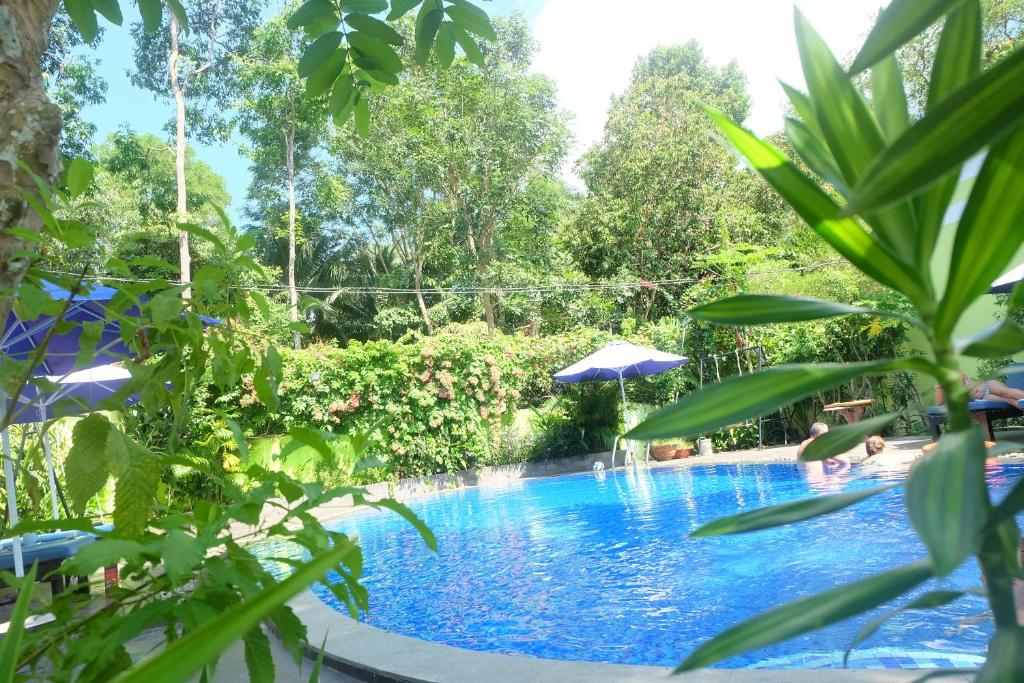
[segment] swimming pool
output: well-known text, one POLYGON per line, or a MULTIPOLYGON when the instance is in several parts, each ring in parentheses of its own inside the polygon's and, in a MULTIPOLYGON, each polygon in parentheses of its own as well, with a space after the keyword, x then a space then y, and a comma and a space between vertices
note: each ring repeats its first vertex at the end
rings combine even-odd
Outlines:
MULTIPOLYGON (((506 487, 465 489, 416 500, 411 505, 437 535, 440 551, 434 556, 409 526, 392 514, 369 514, 345 519, 334 527, 358 535, 365 554, 365 583, 370 593, 371 609, 363 621, 389 631, 462 648, 539 657, 632 664, 671 665, 721 630, 765 609, 926 556, 904 515, 900 488, 832 515, 789 527, 729 537, 691 539, 691 530, 717 517, 812 495, 824 486, 842 490, 878 486, 886 474, 808 483, 794 464, 658 467, 636 473, 584 474, 520 481, 506 487)), ((968 597, 940 609, 899 615, 864 645, 850 665, 867 667, 968 666, 981 663, 991 628, 982 598, 968 597)), ((725 667, 840 667, 843 651, 867 616, 721 663, 725 667)), ((929 582, 914 594, 936 588, 964 588, 979 585, 978 569, 969 561, 946 580, 929 582)), ((1003 491, 1024 473, 1024 464, 992 467, 989 478, 1003 491)), ((313 590, 327 604, 342 610, 323 585, 313 590)))

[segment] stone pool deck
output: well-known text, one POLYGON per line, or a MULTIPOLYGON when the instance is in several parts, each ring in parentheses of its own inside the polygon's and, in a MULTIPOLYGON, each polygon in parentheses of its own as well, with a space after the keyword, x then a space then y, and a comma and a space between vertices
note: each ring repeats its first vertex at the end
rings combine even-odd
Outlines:
MULTIPOLYGON (((290 603, 309 629, 309 643, 325 643, 325 680, 382 683, 465 683, 519 681, 541 683, 675 681, 699 683, 813 683, 890 683, 920 680, 924 675, 936 673, 936 669, 709 669, 672 677, 670 668, 552 660, 465 650, 395 634, 349 619, 326 605, 308 590, 290 603)), ((371 496, 392 496, 402 501, 468 487, 506 486, 515 480, 590 471, 596 461, 610 467, 610 452, 553 461, 485 468, 477 472, 460 472, 366 487, 371 496)), ((664 462, 649 462, 653 469, 725 464, 795 463, 797 445, 724 453, 664 462)), ((919 455, 928 438, 900 438, 887 441, 887 448, 919 455)), ((316 510, 317 517, 325 521, 343 516, 354 510, 349 499, 316 510)), ((944 672, 942 680, 971 681, 974 673, 966 670, 944 672)), ((855 462, 866 456, 861 446, 847 453, 855 462)), ((311 649, 306 656, 314 659, 318 649, 311 649)))

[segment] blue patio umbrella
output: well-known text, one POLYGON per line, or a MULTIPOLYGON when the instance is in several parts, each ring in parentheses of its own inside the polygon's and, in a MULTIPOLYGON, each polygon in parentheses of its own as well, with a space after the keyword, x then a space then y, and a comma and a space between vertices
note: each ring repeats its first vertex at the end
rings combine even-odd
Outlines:
POLYGON ((623 380, 634 377, 658 374, 682 366, 690 361, 686 357, 632 344, 623 340, 618 340, 610 343, 603 348, 555 374, 553 379, 562 383, 575 383, 585 381, 618 381, 622 400, 624 424, 628 427, 626 412, 627 406, 623 380))
POLYGON ((992 283, 989 293, 994 294, 1002 293, 1005 294, 1011 293, 1015 286, 1022 280, 1024 280, 1024 263, 1008 272, 992 283))

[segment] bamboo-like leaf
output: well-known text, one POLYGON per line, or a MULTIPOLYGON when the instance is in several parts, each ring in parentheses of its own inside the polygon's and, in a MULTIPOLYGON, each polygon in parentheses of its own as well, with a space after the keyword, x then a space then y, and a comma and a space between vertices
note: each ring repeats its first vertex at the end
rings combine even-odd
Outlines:
POLYGON ((772 609, 728 629, 694 651, 675 671, 680 672, 701 668, 730 657, 812 631, 874 608, 897 597, 933 576, 930 563, 919 562, 892 570, 772 609))
POLYGON ((874 160, 849 198, 845 214, 850 215, 873 211, 903 197, 919 192, 969 158, 1013 131, 1024 118, 1024 89, 1018 86, 1024 79, 1024 50, 1015 50, 1007 57, 952 94, 913 126, 874 160))
POLYGON ((413 525, 421 535, 428 547, 435 552, 437 552, 437 540, 433 533, 429 528, 413 511, 403 504, 393 499, 388 498, 384 498, 367 504, 373 507, 382 507, 391 510, 413 525))
MULTIPOLYGON (((964 85, 979 72, 982 40, 982 21, 979 0, 967 0, 947 15, 940 38, 929 82, 928 103, 929 110, 935 108, 952 93, 964 85)), ((914 199, 919 228, 919 263, 929 263, 950 201, 958 185, 961 167, 956 165, 945 176, 914 199)))
POLYGON ((936 333, 941 338, 947 338, 967 306, 988 291, 992 283, 1005 269, 1024 240, 1021 218, 1024 213, 1024 135, 1024 125, 991 148, 973 187, 957 229, 956 240, 952 251, 948 284, 936 316, 936 333))
POLYGON ((946 605, 966 595, 967 591, 936 590, 928 592, 923 594, 904 607, 888 611, 868 621, 857 633, 844 653, 843 666, 846 667, 852 650, 876 633, 883 624, 895 616, 905 611, 915 610, 930 609, 946 605))
POLYGON ((693 318, 724 325, 752 325, 806 321, 847 315, 873 313, 870 309, 807 297, 750 294, 731 297, 695 307, 688 312, 693 318))
POLYGON ((1024 510, 1024 478, 1020 478, 1017 482, 999 504, 995 506, 989 514, 989 518, 986 522, 986 529, 990 530, 996 528, 1003 522, 1014 517, 1018 513, 1024 510))
POLYGON ((805 122, 789 117, 785 122, 785 132, 787 138, 802 160, 821 178, 832 185, 841 193, 847 192, 847 187, 845 181, 840 173, 828 148, 805 122))
POLYGON ((882 12, 851 67, 851 73, 856 74, 874 65, 897 50, 901 46, 920 33, 951 9, 962 0, 894 0, 882 12))
POLYGON ((707 537, 750 532, 787 525, 835 512, 868 498, 892 489, 896 484, 886 486, 800 500, 767 507, 715 520, 698 528, 691 535, 695 537, 707 537))
POLYGON ((1019 627, 998 628, 989 644, 986 661, 979 674, 975 679, 975 683, 1003 683, 1020 680, 1020 675, 1024 668, 1024 628, 1019 627))
POLYGON ((903 77, 895 56, 891 55, 878 62, 872 70, 871 79, 871 92, 875 115, 887 140, 894 140, 909 127, 910 121, 903 77))
POLYGON ((800 460, 811 461, 823 460, 845 452, 863 443, 867 437, 880 432, 880 430, 896 419, 899 414, 888 414, 870 418, 854 423, 834 428, 811 441, 800 455, 800 460))
POLYGON ((960 354, 973 357, 995 359, 1013 356, 1024 349, 1024 329, 1009 319, 1004 319, 965 339, 956 341, 960 354))
POLYGON ((982 440, 975 430, 946 433, 932 453, 915 461, 906 480, 906 507, 912 523, 927 547, 933 560, 936 575, 943 576, 955 570, 977 547, 980 532, 986 522, 985 515, 987 497, 984 468, 986 455, 982 440))
POLYGON ((906 358, 901 360, 838 364, 783 365, 751 374, 732 377, 685 396, 674 404, 658 410, 626 434, 626 438, 644 440, 692 436, 713 431, 772 411, 780 407, 805 398, 816 392, 867 374, 876 374, 902 370, 927 368, 927 364, 919 359, 906 358))
POLYGON ((17 665, 21 646, 26 630, 25 624, 28 614, 36 579, 38 566, 34 563, 20 584, 17 600, 8 618, 9 622, 8 629, 0 643, 0 681, 7 682, 12 682, 16 680, 17 665))
POLYGON ((852 219, 838 218, 839 209, 829 197, 811 180, 802 174, 778 149, 735 124, 722 114, 706 107, 706 111, 721 131, 729 144, 740 153, 819 235, 849 261, 868 276, 889 287, 902 292, 914 301, 922 302, 931 300, 915 268, 897 258, 872 235, 852 219))
POLYGON ((132 670, 115 679, 121 683, 175 683, 186 680, 256 625, 272 611, 283 604, 336 567, 353 551, 353 546, 342 546, 300 565, 293 574, 282 582, 264 590, 254 597, 228 609, 171 643, 159 654, 142 662, 132 670))
POLYGON ((163 9, 163 4, 161 0, 138 0, 138 6, 143 23, 145 32, 152 32, 160 28, 163 9))
POLYGON ((820 127, 818 123, 814 105, 807 94, 780 80, 779 82, 798 115, 804 124, 813 132, 815 136, 820 138, 822 134, 820 127))
POLYGON ((319 683, 319 678, 324 658, 325 648, 326 648, 327 632, 325 632, 324 638, 313 667, 311 673, 308 683, 319 683))
POLYGON ((1014 287, 1014 288, 1009 297, 1007 308, 1008 312, 1012 313, 1024 309, 1024 279, 1014 287))
POLYGON ((67 13, 85 43, 91 43, 95 38, 98 33, 98 22, 90 0, 64 0, 64 6, 67 13))

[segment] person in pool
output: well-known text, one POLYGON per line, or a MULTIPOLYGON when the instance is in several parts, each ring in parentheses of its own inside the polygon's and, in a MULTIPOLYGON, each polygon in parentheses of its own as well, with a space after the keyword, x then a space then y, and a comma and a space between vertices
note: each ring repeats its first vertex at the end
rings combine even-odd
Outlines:
POLYGON ((902 468, 910 464, 916 457, 905 452, 893 451, 887 451, 885 441, 881 436, 876 435, 868 438, 865 442, 865 449, 867 456, 860 464, 865 466, 902 468))
POLYGON ((826 423, 820 422, 816 422, 811 425, 809 431, 808 438, 801 442, 797 450, 797 456, 800 456, 809 444, 816 438, 829 431, 829 427, 826 423))

